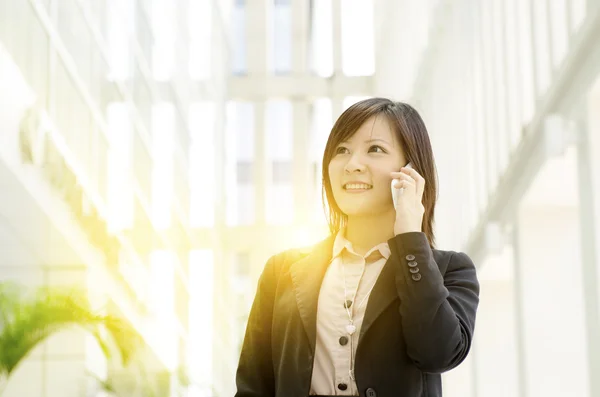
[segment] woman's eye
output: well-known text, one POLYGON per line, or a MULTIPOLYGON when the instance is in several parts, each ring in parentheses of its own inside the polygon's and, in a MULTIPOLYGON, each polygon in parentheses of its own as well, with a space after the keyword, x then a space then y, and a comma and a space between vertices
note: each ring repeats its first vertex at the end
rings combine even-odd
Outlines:
POLYGON ((382 147, 377 145, 374 145, 369 148, 369 152, 372 152, 374 150, 380 150, 377 152, 382 153, 386 153, 386 152, 382 147))
POLYGON ((336 150, 336 154, 342 154, 348 151, 348 149, 344 147, 338 147, 336 150))

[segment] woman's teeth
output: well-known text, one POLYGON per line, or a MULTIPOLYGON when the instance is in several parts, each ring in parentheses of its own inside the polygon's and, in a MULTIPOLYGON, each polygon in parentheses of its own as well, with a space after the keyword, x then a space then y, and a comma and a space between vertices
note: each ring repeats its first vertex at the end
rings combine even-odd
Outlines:
POLYGON ((345 185, 345 187, 346 190, 363 190, 372 188, 372 186, 365 184, 349 184, 345 185))

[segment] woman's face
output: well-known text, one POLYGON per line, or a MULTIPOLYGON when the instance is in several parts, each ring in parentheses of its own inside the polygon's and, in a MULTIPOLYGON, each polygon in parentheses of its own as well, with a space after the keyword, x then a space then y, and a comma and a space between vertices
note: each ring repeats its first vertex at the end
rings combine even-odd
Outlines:
POLYGON ((393 205, 390 189, 392 171, 399 171, 402 166, 406 165, 404 153, 398 141, 385 116, 381 115, 367 120, 348 141, 340 143, 334 150, 334 154, 329 164, 329 173, 331 186, 334 198, 341 211, 348 216, 365 216, 379 214, 393 210, 393 205))

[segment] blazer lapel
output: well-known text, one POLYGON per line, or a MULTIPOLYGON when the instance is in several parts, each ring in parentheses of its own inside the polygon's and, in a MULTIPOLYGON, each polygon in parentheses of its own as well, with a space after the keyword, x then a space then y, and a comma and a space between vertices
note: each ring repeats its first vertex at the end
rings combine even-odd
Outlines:
POLYGON ((294 288, 296 300, 302 322, 304 326, 313 353, 315 352, 316 340, 316 319, 317 315, 318 301, 321 285, 332 256, 333 243, 336 236, 332 235, 316 245, 315 249, 307 256, 295 263, 290 268, 290 272, 294 288))
POLYGON ((379 276, 368 300, 367 305, 360 332, 359 343, 363 336, 368 330, 374 322, 383 312, 398 296, 395 283, 395 264, 390 256, 383 268, 379 276))

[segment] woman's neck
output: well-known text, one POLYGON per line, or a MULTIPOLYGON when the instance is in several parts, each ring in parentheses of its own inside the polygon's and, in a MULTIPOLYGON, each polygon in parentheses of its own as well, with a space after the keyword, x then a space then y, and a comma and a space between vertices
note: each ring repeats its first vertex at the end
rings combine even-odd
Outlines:
POLYGON ((395 219, 387 214, 383 216, 348 217, 345 233, 345 238, 352 243, 352 246, 356 253, 363 255, 367 253, 370 249, 379 244, 385 242, 394 237, 394 225, 395 219))

